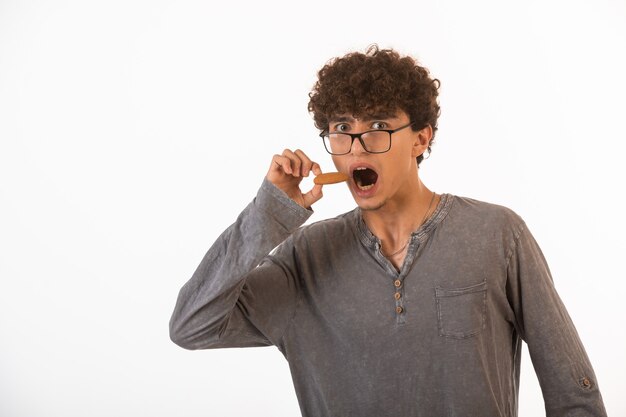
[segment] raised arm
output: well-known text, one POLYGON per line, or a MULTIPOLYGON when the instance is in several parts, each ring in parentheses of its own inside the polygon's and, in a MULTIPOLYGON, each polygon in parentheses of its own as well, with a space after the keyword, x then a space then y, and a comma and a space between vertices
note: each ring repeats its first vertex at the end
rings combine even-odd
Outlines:
POLYGON ((280 333, 295 305, 297 280, 292 274, 289 265, 266 256, 309 218, 312 212, 309 207, 322 196, 320 186, 316 186, 306 194, 301 193, 299 186, 303 176, 308 176, 310 172, 320 173, 319 165, 313 163, 300 151, 292 152, 286 150, 283 154, 274 156, 268 173, 256 197, 243 211, 232 225, 222 233, 206 254, 189 281, 181 288, 170 322, 170 339, 180 346, 189 349, 197 349, 269 345, 275 343, 274 337, 280 333))

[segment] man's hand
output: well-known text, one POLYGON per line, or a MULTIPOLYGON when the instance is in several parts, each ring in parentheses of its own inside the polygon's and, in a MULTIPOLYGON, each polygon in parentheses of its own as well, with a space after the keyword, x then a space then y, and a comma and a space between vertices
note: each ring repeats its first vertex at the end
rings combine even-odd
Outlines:
POLYGON ((318 164, 310 160, 304 152, 298 149, 294 152, 286 148, 281 155, 278 154, 274 155, 266 179, 287 194, 293 200, 304 208, 310 208, 312 204, 322 198, 322 185, 315 185, 311 190, 306 193, 302 193, 300 186, 303 177, 308 177, 311 171, 316 175, 321 174, 321 169, 318 164))

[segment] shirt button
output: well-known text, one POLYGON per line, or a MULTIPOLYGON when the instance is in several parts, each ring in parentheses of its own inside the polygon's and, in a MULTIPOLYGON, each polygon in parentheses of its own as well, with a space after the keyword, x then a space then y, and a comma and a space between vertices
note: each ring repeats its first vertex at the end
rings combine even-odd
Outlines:
POLYGON ((401 314, 403 312, 403 308, 401 306, 397 306, 399 307, 396 307, 396 312, 397 314, 401 314))
POLYGON ((583 386, 588 388, 591 384, 590 380, 588 378, 584 378, 582 381, 582 384, 583 386))
POLYGON ((398 300, 401 298, 401 294, 398 292, 397 291, 394 295, 394 297, 397 301, 398 300))
POLYGON ((397 279, 397 280, 394 281, 394 283, 395 287, 399 287, 403 284, 402 283, 401 281, 397 279))

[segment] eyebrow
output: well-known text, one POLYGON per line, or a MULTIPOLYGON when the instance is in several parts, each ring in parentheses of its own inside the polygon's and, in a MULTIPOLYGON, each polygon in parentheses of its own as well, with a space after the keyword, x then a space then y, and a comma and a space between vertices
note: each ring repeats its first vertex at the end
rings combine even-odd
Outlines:
MULTIPOLYGON (((362 118, 360 120, 364 121, 379 120, 394 119, 398 119, 395 115, 391 113, 379 113, 372 115, 366 115, 362 118)), ((329 119, 329 123, 346 122, 351 122, 356 120, 355 118, 346 116, 340 116, 329 119)))

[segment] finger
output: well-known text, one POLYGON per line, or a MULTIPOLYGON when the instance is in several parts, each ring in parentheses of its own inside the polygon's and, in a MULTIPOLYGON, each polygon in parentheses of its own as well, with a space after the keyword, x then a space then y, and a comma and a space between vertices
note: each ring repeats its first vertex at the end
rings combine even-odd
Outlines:
POLYGON ((321 168, 319 164, 315 162, 313 162, 312 167, 312 171, 316 176, 322 174, 322 172, 321 168))
POLYGON ((292 174, 291 160, 284 156, 276 154, 272 160, 272 164, 269 171, 278 172, 282 171, 287 174, 292 174))
POLYGON ((301 161, 301 175, 307 178, 311 170, 313 163, 310 159, 302 150, 298 149, 295 151, 295 155, 299 157, 301 161))
POLYGON ((301 161, 299 157, 292 151, 289 149, 285 149, 282 155, 286 157, 291 161, 292 175, 297 177, 301 175, 301 161))
POLYGON ((322 198, 323 196, 322 187, 324 186, 320 185, 315 185, 310 191, 305 194, 303 194, 304 206, 304 207, 309 208, 316 202, 322 198))

